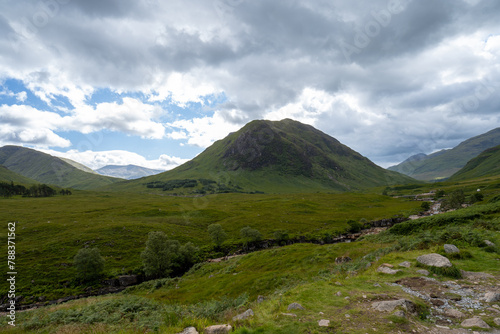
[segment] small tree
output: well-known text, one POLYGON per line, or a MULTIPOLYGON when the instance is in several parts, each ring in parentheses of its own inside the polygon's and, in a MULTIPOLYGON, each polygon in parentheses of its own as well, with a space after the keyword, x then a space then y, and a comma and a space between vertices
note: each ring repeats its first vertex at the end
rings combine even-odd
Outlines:
POLYGON ((77 278, 85 282, 90 282, 96 280, 103 275, 104 267, 104 260, 100 253, 98 248, 83 248, 78 251, 74 258, 74 265, 77 271, 77 278))
POLYGON ((347 232, 352 233, 357 233, 361 231, 363 227, 364 226, 360 223, 354 220, 348 220, 347 223, 349 227, 347 228, 347 232))
POLYGON ((173 265, 179 263, 180 249, 180 243, 176 240, 168 239, 164 232, 158 231, 148 233, 148 239, 146 242, 146 246, 144 250, 141 254, 144 270, 146 275, 152 277, 159 278, 168 276, 171 273, 173 265))
POLYGON ((220 247, 225 240, 227 239, 227 235, 220 224, 212 224, 208 226, 208 232, 213 242, 216 246, 216 247, 220 247))
POLYGON ((425 201, 423 203, 422 201, 421 208, 422 210, 426 211, 430 210, 431 205, 430 204, 429 202, 425 201))
POLYGON ((240 232, 241 237, 245 240, 245 244, 247 244, 251 242, 256 242, 261 240, 262 239, 262 235, 259 231, 248 226, 241 229, 240 232))

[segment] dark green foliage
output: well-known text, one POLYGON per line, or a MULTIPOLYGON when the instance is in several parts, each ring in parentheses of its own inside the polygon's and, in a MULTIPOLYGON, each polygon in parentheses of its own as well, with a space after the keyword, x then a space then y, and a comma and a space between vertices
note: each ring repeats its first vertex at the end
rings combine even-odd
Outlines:
POLYGON ((431 205, 430 204, 429 202, 423 202, 421 205, 422 210, 427 211, 429 210, 431 205))
POLYGON ((458 209, 462 207, 462 206, 466 201, 465 195, 463 190, 460 189, 453 192, 446 197, 442 203, 442 207, 445 209, 458 209))
POLYGON ((259 231, 248 226, 241 229, 240 232, 241 237, 243 238, 246 244, 259 241, 262 239, 262 235, 259 231))
POLYGON ((453 265, 450 267, 440 267, 428 266, 418 263, 417 262, 417 267, 423 268, 434 274, 441 276, 459 279, 463 277, 460 270, 453 265))
POLYGON ((473 194, 468 196, 467 198, 467 202, 470 204, 473 204, 477 202, 483 201, 484 197, 483 193, 477 192, 473 194))
POLYGON ((285 245, 286 243, 290 238, 288 231, 284 230, 277 230, 273 232, 273 236, 276 241, 277 241, 279 245, 285 245))
POLYGON ((0 196, 6 197, 10 197, 16 195, 23 195, 27 190, 24 186, 20 185, 14 185, 14 183, 13 182, 9 183, 5 182, 0 182, 0 196))
POLYGON ((105 262, 98 248, 84 248, 80 249, 74 258, 73 263, 76 269, 77 273, 77 278, 84 282, 90 282, 94 281, 98 279, 102 276, 104 269, 105 262))
POLYGON ((467 223, 486 214, 500 211, 500 203, 493 203, 491 204, 477 205, 468 208, 433 216, 426 217, 413 221, 409 221, 397 224, 389 229, 389 233, 399 235, 408 235, 418 231, 429 230, 435 228, 441 228, 445 226, 455 224, 455 225, 467 223))
POLYGON ((227 234, 224 230, 220 224, 212 224, 208 226, 207 230, 213 243, 218 247, 220 247, 224 241, 228 238, 227 234))
POLYGON ((462 260, 469 259, 473 258, 472 254, 468 251, 464 251, 462 250, 458 253, 452 253, 448 254, 443 252, 440 254, 443 255, 449 259, 452 260, 462 260))
POLYGON ((352 233, 357 233, 361 231, 364 225, 354 220, 349 220, 347 223, 349 227, 347 228, 347 232, 352 233))
POLYGON ((438 199, 444 197, 446 193, 445 192, 444 190, 438 190, 435 194, 435 198, 438 199))
POLYGON ((30 331, 50 325, 81 324, 88 324, 103 323, 112 325, 120 322, 124 320, 129 323, 136 323, 147 332, 151 330, 157 330, 162 323, 161 314, 162 307, 155 302, 148 299, 132 296, 120 297, 122 298, 104 300, 78 309, 71 308, 58 310, 51 312, 48 316, 42 317, 43 310, 36 312, 29 320, 22 324, 23 328, 30 331))
POLYGON ((54 196, 58 193, 57 192, 56 190, 44 184, 40 184, 42 185, 34 185, 32 186, 23 193, 23 197, 49 197, 54 196))
POLYGON ((198 181, 193 179, 179 179, 175 180, 172 180, 163 182, 161 181, 155 181, 147 183, 145 184, 149 188, 160 188, 164 191, 168 191, 173 190, 177 188, 192 188, 197 186, 198 185, 198 181))
POLYGON ((191 243, 187 243, 181 246, 181 244, 176 240, 169 239, 164 232, 157 231, 148 233, 148 239, 146 242, 146 247, 141 255, 143 265, 145 274, 149 277, 157 278, 166 277, 170 275, 177 275, 186 271, 194 264, 196 253, 198 249, 191 243))

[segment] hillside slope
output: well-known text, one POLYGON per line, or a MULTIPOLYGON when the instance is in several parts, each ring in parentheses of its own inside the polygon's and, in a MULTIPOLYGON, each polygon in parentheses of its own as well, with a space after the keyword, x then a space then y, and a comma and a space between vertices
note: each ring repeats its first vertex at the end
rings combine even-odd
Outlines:
POLYGON ((399 172, 412 177, 418 180, 430 181, 449 177, 460 170, 471 159, 477 156, 485 150, 495 146, 500 145, 500 128, 496 128, 486 133, 469 139, 461 143, 453 149, 443 150, 429 155, 421 154, 413 156, 399 164, 388 168, 390 170, 399 172))
POLYGON ((109 189, 120 190, 145 190, 145 186, 186 193, 195 192, 207 193, 216 192, 252 192, 259 191, 268 193, 324 191, 347 191, 364 189, 370 187, 412 182, 416 181, 401 174, 383 169, 335 139, 309 125, 287 119, 275 122, 260 120, 252 121, 239 130, 216 142, 192 160, 170 171, 134 181, 124 182, 114 185, 109 189), (181 186, 169 180, 193 180, 193 183, 181 182, 181 186))
POLYGON ((471 179, 488 176, 496 175, 500 175, 500 145, 489 149, 485 151, 475 158, 471 160, 459 171, 449 178, 450 181, 455 181, 471 179))
POLYGON ((0 182, 9 182, 7 183, 13 182, 17 184, 26 184, 24 185, 35 184, 39 182, 21 175, 14 172, 10 170, 4 166, 0 165, 0 182))
POLYGON ((51 184, 66 188, 72 188, 85 190, 104 186, 122 180, 85 172, 69 164, 61 159, 32 149, 15 146, 5 146, 0 148, 0 163, 11 171, 41 183, 51 184))

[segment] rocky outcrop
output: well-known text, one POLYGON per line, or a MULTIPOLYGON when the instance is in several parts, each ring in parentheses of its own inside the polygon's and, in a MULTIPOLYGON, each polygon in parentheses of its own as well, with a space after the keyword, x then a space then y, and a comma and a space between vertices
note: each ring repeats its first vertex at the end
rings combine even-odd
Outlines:
POLYGON ((288 305, 287 311, 288 310, 305 310, 305 308, 300 304, 295 302, 288 305))
POLYGON ((189 328, 186 328, 181 332, 177 334, 199 334, 199 333, 196 329, 195 327, 187 327, 189 328))
POLYGON ((244 320, 250 317, 254 316, 253 310, 249 309, 243 313, 240 314, 232 318, 233 321, 244 320))
POLYGON ((453 254, 458 253, 461 251, 455 245, 449 244, 444 244, 444 249, 445 253, 449 254, 453 254))
POLYGON ((490 303, 500 301, 500 293, 496 292, 487 292, 484 297, 485 302, 490 303))
POLYGON ((467 328, 477 327, 478 328, 489 329, 490 327, 485 321, 478 317, 474 317, 469 319, 464 320, 461 324, 462 327, 467 328))
POLYGON ((378 311, 383 312, 393 312, 397 307, 401 307, 408 311, 408 312, 413 313, 416 311, 416 305, 411 301, 404 299, 398 299, 400 300, 381 301, 372 303, 372 308, 378 311))
POLYGON ((441 268, 448 267, 452 267, 452 265, 450 261, 445 257, 441 255, 434 253, 430 254, 428 254, 419 256, 416 260, 421 264, 428 266, 441 268))
POLYGON ((385 266, 381 266, 377 268, 377 272, 385 274, 389 274, 393 275, 401 271, 402 270, 395 270, 385 266))
POLYGON ((207 327, 204 329, 204 333, 207 334, 223 334, 230 333, 232 330, 232 326, 228 325, 229 324, 226 324, 222 325, 215 325, 207 327))

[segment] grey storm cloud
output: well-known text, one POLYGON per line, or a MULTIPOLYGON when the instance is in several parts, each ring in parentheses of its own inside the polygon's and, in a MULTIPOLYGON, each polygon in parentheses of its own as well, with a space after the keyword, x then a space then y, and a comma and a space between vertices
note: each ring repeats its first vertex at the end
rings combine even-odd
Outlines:
MULTIPOLYGON (((493 0, 420 0, 312 1, 218 0, 168 1, 142 0, 40 0, 39 2, 5 1, 0 4, 0 29, 1 33, 0 76, 18 76, 23 80, 31 73, 42 73, 49 63, 66 73, 75 84, 134 91, 154 82, 156 73, 168 75, 175 72, 191 74, 201 82, 208 82, 224 92, 229 101, 219 107, 230 122, 241 124, 298 101, 306 87, 323 91, 333 96, 339 93, 352 93, 363 107, 381 117, 368 125, 361 116, 345 117, 332 110, 316 118, 319 128, 381 163, 396 162, 412 154, 455 145, 470 136, 485 132, 498 124, 500 80, 498 68, 483 69, 496 61, 477 56, 482 50, 439 54, 436 50, 455 39, 486 31, 496 35, 499 30, 500 2, 493 0), (446 69, 456 80, 445 80, 437 74, 446 69), (440 122, 431 133, 428 122, 440 122), (240 110, 237 116, 223 110, 240 110)), ((350 113, 346 106, 340 113, 350 113)))

